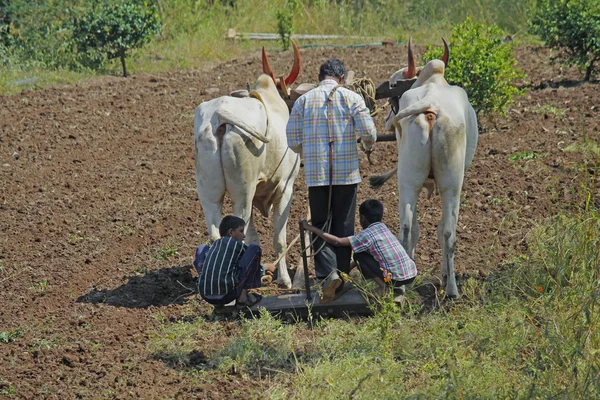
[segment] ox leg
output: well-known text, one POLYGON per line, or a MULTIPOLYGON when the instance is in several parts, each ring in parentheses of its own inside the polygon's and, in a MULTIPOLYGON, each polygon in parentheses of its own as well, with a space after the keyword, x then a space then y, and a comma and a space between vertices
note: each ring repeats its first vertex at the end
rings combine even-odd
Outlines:
POLYGON ((247 223, 246 234, 245 243, 249 245, 250 244, 255 244, 260 245, 260 237, 256 229, 254 224, 253 219, 254 212, 251 212, 251 215, 248 224, 247 223))
POLYGON ((414 260, 416 244, 418 239, 418 231, 414 231, 414 226, 419 224, 416 220, 417 216, 416 209, 417 193, 411 188, 403 187, 400 191, 399 205, 400 229, 399 238, 400 242, 407 252, 410 257, 414 260))
POLYGON ((254 194, 254 190, 248 190, 243 193, 239 192, 236 194, 232 195, 233 207, 232 206, 233 215, 240 217, 246 222, 246 235, 245 244, 255 244, 260 245, 260 238, 256 230, 253 222, 252 213, 253 206, 252 205, 252 201, 254 194))
POLYGON ((456 228, 458 220, 460 196, 460 190, 451 190, 441 194, 443 207, 442 218, 442 222, 438 228, 438 236, 441 240, 442 254, 442 280, 446 282, 446 295, 449 297, 458 298, 459 294, 456 282, 454 266, 454 256, 456 244, 456 228), (444 277, 444 269, 446 274, 444 277))
MULTIPOLYGON (((220 235, 218 230, 221 220, 221 214, 223 202, 226 190, 225 178, 222 172, 223 169, 216 138, 213 134, 212 126, 207 123, 195 129, 195 162, 196 182, 198 197, 202 207, 205 217, 207 228, 211 242, 219 239, 220 235)), ((199 117, 197 112, 196 121, 199 117)))
MULTIPOLYGON (((290 190, 285 191, 281 199, 274 204, 273 217, 274 233, 273 244, 277 258, 279 258, 287 248, 287 224, 292 202, 292 198, 291 187, 290 190)), ((278 275, 278 285, 290 289, 292 286, 292 282, 289 275, 285 256, 283 256, 279 262, 277 267, 278 275)))
MULTIPOLYGON (((219 230, 222 214, 222 208, 225 191, 225 185, 222 179, 221 180, 215 179, 210 186, 203 182, 201 182, 201 178, 197 178, 197 187, 198 195, 205 217, 207 228, 211 242, 218 240, 220 237, 219 230)), ((204 176, 200 173, 197 173, 197 176, 204 176)))

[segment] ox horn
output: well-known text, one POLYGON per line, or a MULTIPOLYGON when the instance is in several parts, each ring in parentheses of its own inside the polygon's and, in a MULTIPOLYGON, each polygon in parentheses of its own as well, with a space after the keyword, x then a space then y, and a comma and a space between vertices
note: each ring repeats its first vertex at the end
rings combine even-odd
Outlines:
POLYGON ((293 47, 294 56, 294 60, 291 72, 290 73, 284 80, 285 84, 289 86, 290 85, 295 82, 300 72, 300 53, 298 48, 295 42, 291 39, 290 40, 290 41, 293 47))
POLYGON ((265 46, 263 46, 262 49, 262 61, 263 73, 267 74, 268 75, 272 78, 274 83, 277 84, 277 81, 274 74, 269 61, 266 51, 265 46))
MULTIPOLYGON (((296 79, 300 73, 300 51, 293 40, 289 40, 294 48, 294 65, 292 66, 292 70, 288 76, 284 79, 284 83, 289 86, 296 81, 296 79)), ((263 72, 271 77, 275 83, 275 85, 281 85, 279 79, 275 78, 275 74, 273 72, 273 68, 271 68, 271 64, 267 55, 267 51, 263 45, 262 52, 262 62, 263 72)))
POLYGON ((442 59, 442 60, 444 63, 446 67, 449 61, 450 53, 448 45, 445 39, 442 36, 442 40, 444 45, 444 53, 442 59))
POLYGON ((413 78, 416 74, 416 69, 414 56, 412 48, 412 37, 409 37, 408 48, 408 64, 406 73, 404 77, 405 79, 409 79, 413 78))

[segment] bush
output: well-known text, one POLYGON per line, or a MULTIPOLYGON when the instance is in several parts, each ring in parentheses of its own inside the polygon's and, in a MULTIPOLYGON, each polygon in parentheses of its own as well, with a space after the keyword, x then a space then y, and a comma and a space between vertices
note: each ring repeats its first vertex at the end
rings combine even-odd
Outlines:
POLYGON ((23 69, 39 67, 51 70, 55 70, 63 68, 78 69, 78 65, 74 60, 74 54, 71 42, 70 32, 63 27, 65 22, 82 11, 87 5, 86 0, 39 0, 34 2, 27 0, 0 0, 0 59, 3 65, 11 65, 23 69))
POLYGON ((141 47, 160 31, 160 20, 156 7, 125 2, 113 3, 88 12, 80 18, 75 18, 71 28, 73 32, 73 40, 83 63, 95 68, 103 61, 103 57, 110 59, 119 58, 122 64, 123 76, 127 76, 125 57, 132 49, 141 47))
POLYGON ((565 63, 573 63, 586 70, 584 81, 589 81, 594 71, 594 63, 600 60, 600 2, 596 0, 537 0, 537 6, 533 10, 531 17, 528 21, 531 33, 538 34, 545 43, 546 47, 560 49, 559 53, 553 60, 561 60, 565 63))
MULTIPOLYGON (((464 22, 453 27, 450 39, 450 61, 445 73, 446 80, 451 84, 460 86, 467 92, 470 102, 478 114, 482 111, 489 113, 497 112, 504 113, 508 105, 512 103, 514 96, 520 94, 521 90, 515 86, 515 82, 526 77, 516 66, 516 60, 513 53, 513 43, 504 44, 502 40, 503 32, 495 25, 486 26, 474 22, 468 17, 464 22)), ((441 59, 444 49, 428 47, 428 51, 423 57, 428 60, 441 59)))

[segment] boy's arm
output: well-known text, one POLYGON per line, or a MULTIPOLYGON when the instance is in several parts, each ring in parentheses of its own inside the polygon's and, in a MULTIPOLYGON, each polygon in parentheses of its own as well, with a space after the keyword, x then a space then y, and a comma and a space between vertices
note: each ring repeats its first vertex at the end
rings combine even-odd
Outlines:
POLYGON ((307 223, 307 221, 303 220, 302 225, 303 229, 307 230, 314 233, 323 239, 327 242, 335 246, 341 247, 346 246, 351 246, 351 244, 348 237, 339 238, 339 237, 330 234, 325 232, 318 228, 307 223))

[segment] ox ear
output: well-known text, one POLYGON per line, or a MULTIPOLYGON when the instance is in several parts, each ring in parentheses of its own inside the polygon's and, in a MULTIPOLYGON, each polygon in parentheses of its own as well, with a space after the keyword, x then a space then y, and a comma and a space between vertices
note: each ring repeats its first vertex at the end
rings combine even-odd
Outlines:
POLYGON ((406 79, 410 79, 416 76, 416 69, 415 60, 412 48, 412 37, 409 37, 408 48, 408 65, 405 72, 404 73, 404 78, 406 79))
POLYGON ((446 67, 448 63, 450 58, 450 54, 449 47, 445 39, 442 36, 442 40, 444 45, 444 53, 442 59, 443 62, 446 67))
POLYGON ((263 46, 262 49, 262 63, 263 73, 267 74, 268 75, 272 78, 274 83, 277 84, 277 81, 274 74, 269 61, 266 51, 265 46, 263 46))

